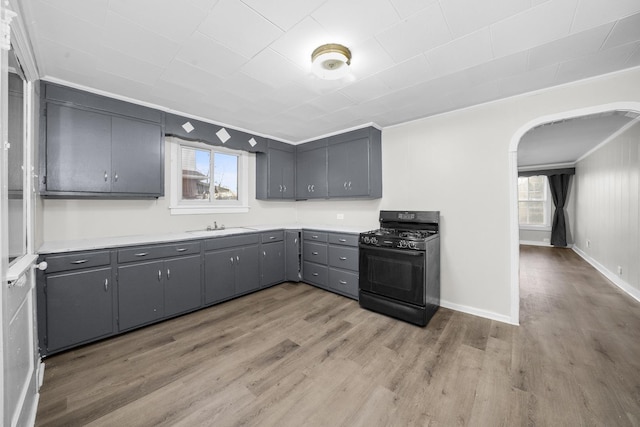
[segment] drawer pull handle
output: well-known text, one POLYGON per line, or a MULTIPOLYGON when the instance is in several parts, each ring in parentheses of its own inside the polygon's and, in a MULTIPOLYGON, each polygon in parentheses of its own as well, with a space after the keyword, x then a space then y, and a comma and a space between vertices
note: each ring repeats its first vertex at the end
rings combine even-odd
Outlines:
POLYGON ((345 257, 340 257, 338 258, 342 261, 346 261, 348 259, 345 257))
POLYGON ((318 255, 320 254, 316 251, 314 251, 313 250, 312 255, 318 255))
POLYGON ((347 239, 341 238, 339 239, 338 240, 338 241, 343 243, 347 241, 345 240, 347 239))
POLYGON ((82 264, 88 262, 88 259, 82 259, 75 261, 71 262, 71 264, 76 264, 74 265, 82 264))
POLYGON ((179 252, 183 252, 187 250, 187 248, 177 248, 176 251, 179 252))
POLYGON ((136 257, 142 257, 148 255, 148 252, 142 252, 134 254, 136 257))
POLYGON ((314 239, 318 239, 318 235, 312 235, 313 240, 314 239))
POLYGON ((315 272, 311 274, 314 276, 318 276, 320 274, 316 272, 315 272))
POLYGON ((108 292, 108 279, 106 279, 105 278, 104 287, 105 292, 108 292))
POLYGON ((347 282, 343 280, 339 280, 339 283, 343 285, 346 285, 347 283, 347 282))
POLYGON ((269 239, 272 240, 276 238, 275 236, 269 236, 269 239))

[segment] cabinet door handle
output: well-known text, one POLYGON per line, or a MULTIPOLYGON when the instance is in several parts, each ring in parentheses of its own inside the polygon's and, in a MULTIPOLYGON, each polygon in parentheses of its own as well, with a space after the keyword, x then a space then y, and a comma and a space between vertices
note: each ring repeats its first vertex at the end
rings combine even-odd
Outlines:
POLYGON ((346 242, 346 239, 341 238, 339 239, 337 240, 342 243, 346 242))
POLYGON ((283 186, 281 185, 279 185, 279 192, 282 192, 283 190, 283 186))
POLYGON ((352 183, 350 180, 348 183, 348 188, 351 189, 352 183))
POLYGON ((238 256, 236 256, 236 260, 239 265, 240 259, 240 257, 238 256))
POLYGON ((287 190, 287 189, 286 185, 281 186, 283 187, 283 192, 286 192, 287 190))
POLYGON ((104 173, 104 181, 107 182, 108 180, 108 175, 106 170, 104 173))
POLYGON ((148 252, 142 252, 134 254, 136 257, 142 257, 148 255, 148 252))
POLYGON ((340 257, 338 258, 342 261, 346 261, 348 259, 345 257, 340 257))
POLYGON ((320 254, 316 251, 313 251, 312 254, 313 255, 317 255, 320 254))
POLYGON ((316 272, 315 272, 311 274, 314 276, 318 276, 320 274, 316 272))
POLYGON ((297 244, 298 242, 297 236, 295 239, 294 237, 294 244, 297 244))
POLYGON ((187 250, 187 248, 177 248, 176 251, 179 252, 183 252, 187 250))
POLYGON ((263 256, 266 257, 266 251, 263 251, 263 256))
POLYGON ((234 257, 230 257, 231 264, 233 265, 234 263, 234 257))
POLYGON ((117 182, 118 180, 118 175, 116 172, 114 176, 114 181, 117 182))
POLYGON ((161 270, 158 270, 158 281, 161 281, 162 279, 162 274, 161 270))
POLYGON ((315 192, 315 186, 313 183, 311 186, 311 191, 314 192, 315 192))
POLYGON ((79 259, 81 260, 77 260, 70 263, 72 264, 76 264, 74 265, 82 264, 88 262, 88 259, 79 259))
POLYGON ((104 289, 106 293, 108 290, 108 278, 106 278, 104 284, 104 289))
POLYGON ((343 280, 339 280, 339 283, 343 285, 346 285, 347 283, 347 282, 343 280))
POLYGON ((343 185, 343 186, 346 191, 347 187, 347 181, 345 181, 343 185))
POLYGON ((308 188, 308 192, 311 192, 311 185, 308 185, 307 190, 308 188))
POLYGON ((170 277, 170 269, 167 269, 167 278, 169 281, 170 277))

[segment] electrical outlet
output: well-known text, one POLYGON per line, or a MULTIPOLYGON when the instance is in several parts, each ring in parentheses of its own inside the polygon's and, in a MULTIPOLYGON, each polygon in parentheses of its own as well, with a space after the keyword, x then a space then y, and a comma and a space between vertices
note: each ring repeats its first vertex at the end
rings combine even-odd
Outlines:
POLYGON ((336 216, 337 220, 344 220, 344 214, 340 213, 339 212, 336 216))
POLYGON ((622 266, 617 266, 617 271, 619 276, 622 276, 622 271, 623 273, 622 266))

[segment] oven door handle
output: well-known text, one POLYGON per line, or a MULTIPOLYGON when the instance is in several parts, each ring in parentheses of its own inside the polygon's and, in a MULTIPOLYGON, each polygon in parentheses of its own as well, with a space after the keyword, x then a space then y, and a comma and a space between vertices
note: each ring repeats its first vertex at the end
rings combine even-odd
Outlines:
POLYGON ((409 256, 413 256, 418 257, 425 256, 425 251, 410 250, 402 249, 397 249, 385 247, 375 247, 364 245, 360 245, 360 251, 365 252, 369 251, 370 252, 389 252, 409 256))

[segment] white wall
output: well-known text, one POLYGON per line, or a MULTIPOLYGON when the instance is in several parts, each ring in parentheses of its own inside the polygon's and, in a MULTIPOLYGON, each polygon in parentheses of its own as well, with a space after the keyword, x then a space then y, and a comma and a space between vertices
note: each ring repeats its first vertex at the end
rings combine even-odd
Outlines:
MULTIPOLYGON (((46 200, 44 204, 45 240, 71 239, 84 237, 146 233, 202 227, 214 220, 229 226, 262 223, 279 223, 297 220, 304 224, 354 224, 376 228, 378 209, 403 209, 440 210, 442 217, 442 299, 445 306, 495 319, 518 323, 511 306, 518 306, 517 289, 512 278, 517 269, 512 263, 511 247, 513 231, 510 224, 511 188, 510 151, 516 151, 510 144, 515 135, 521 135, 535 125, 566 112, 579 113, 600 105, 622 102, 640 102, 640 67, 628 71, 512 98, 384 129, 382 134, 383 176, 383 199, 371 201, 355 201, 257 202, 250 196, 251 213, 230 216, 176 217, 169 216, 166 200, 150 201, 90 201, 46 200), (344 213, 344 220, 336 220, 337 213, 344 213)), ((252 171, 250 182, 255 182, 253 156, 249 164, 252 171)))
POLYGON ((577 164, 577 209, 576 246, 578 252, 596 265, 617 284, 640 300, 640 221, 639 210, 640 188, 640 124, 636 121, 632 127, 577 164), (622 273, 618 274, 618 266, 622 268, 622 273))

